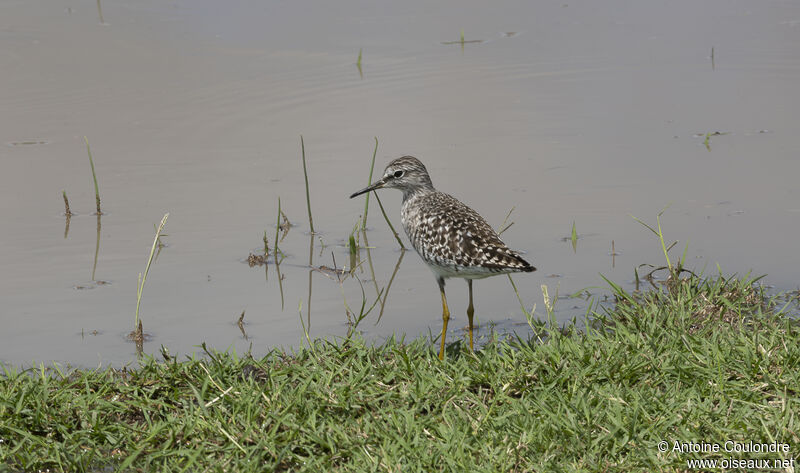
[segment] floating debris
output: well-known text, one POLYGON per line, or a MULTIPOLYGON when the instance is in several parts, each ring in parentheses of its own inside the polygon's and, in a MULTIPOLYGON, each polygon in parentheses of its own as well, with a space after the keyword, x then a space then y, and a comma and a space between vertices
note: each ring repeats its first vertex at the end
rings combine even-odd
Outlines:
POLYGON ((312 270, 317 271, 321 273, 327 277, 338 280, 342 277, 346 277, 350 272, 343 270, 345 269, 334 268, 324 265, 317 267, 313 267, 312 270))
POLYGON ((27 141, 15 141, 7 143, 8 145, 13 147, 20 146, 29 146, 44 145, 49 144, 49 142, 41 140, 29 140, 27 141))
POLYGON ((266 265, 268 262, 268 254, 256 254, 250 253, 246 261, 250 267, 266 265))

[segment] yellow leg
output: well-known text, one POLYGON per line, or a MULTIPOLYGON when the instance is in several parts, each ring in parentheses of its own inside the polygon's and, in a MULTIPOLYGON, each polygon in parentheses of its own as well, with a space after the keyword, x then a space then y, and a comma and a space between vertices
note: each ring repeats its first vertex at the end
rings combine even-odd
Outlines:
POLYGON ((473 300, 472 281, 471 279, 467 279, 468 286, 469 290, 469 305, 467 311, 469 327, 469 343, 470 351, 473 351, 473 321, 474 311, 473 300))
POLYGON ((444 279, 438 279, 437 281, 439 285, 442 300, 443 308, 443 312, 442 317, 443 323, 441 337, 441 342, 439 355, 439 359, 443 361, 445 352, 446 334, 447 328, 450 314, 447 303, 444 288, 444 279))

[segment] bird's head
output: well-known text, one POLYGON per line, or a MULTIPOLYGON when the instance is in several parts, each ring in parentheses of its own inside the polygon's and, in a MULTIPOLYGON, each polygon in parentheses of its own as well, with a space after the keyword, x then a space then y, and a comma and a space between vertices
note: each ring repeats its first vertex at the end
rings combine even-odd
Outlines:
POLYGON ((403 191, 404 195, 411 194, 420 190, 434 190, 426 168, 417 158, 410 156, 405 156, 393 160, 387 165, 381 178, 369 186, 354 193, 349 197, 352 198, 367 192, 383 188, 397 188, 403 191))

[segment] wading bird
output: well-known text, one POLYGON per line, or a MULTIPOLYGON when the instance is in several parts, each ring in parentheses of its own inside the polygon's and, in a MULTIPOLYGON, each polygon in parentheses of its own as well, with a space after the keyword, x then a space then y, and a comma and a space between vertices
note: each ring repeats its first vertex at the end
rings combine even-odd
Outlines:
POLYGON ((450 195, 438 191, 434 188, 426 168, 418 159, 411 156, 405 156, 391 161, 385 169, 383 177, 369 186, 352 194, 350 198, 382 188, 396 188, 403 192, 401 212, 402 223, 406 233, 416 251, 433 272, 440 290, 443 308, 442 318, 443 322, 439 358, 444 358, 446 332, 450 315, 445 294, 445 279, 454 277, 466 279, 469 290, 469 305, 467 311, 469 326, 469 347, 473 350, 473 318, 474 314, 472 280, 502 274, 518 272, 531 272, 537 270, 516 252, 508 248, 495 231, 479 214, 450 195))

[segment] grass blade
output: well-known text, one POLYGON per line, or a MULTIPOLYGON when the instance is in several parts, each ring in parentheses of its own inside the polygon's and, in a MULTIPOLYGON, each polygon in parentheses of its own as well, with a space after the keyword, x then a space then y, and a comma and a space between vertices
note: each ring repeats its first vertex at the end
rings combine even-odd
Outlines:
MULTIPOLYGON (((375 162, 378 146, 378 140, 375 136, 375 146, 372 159, 369 176, 367 183, 369 186, 372 182, 373 174, 375 162)), ((365 208, 363 216, 362 225, 362 230, 366 229, 367 218, 369 202, 370 194, 372 194, 368 192, 365 199, 365 208)), ((360 65, 361 54, 359 54, 359 63, 360 65)))
POLYGON ((578 235, 576 229, 576 224, 574 220, 573 223, 571 234, 571 241, 572 247, 574 252, 576 252, 577 248, 578 235))
POLYGON ((307 170, 305 153, 303 136, 301 134, 301 147, 303 168, 305 183, 305 187, 307 204, 308 214, 311 234, 315 233, 311 208, 309 187, 307 170))
POLYGON ((88 139, 85 135, 84 138, 86 145, 94 184, 96 200, 96 211, 97 215, 102 215, 100 203, 99 189, 97 180, 92 156, 88 139))
POLYGON ((141 275, 141 279, 138 285, 134 330, 139 324, 139 312, 141 297, 146 280, 154 255, 160 234, 164 227, 170 213, 166 213, 163 217, 157 229, 145 269, 141 275))

